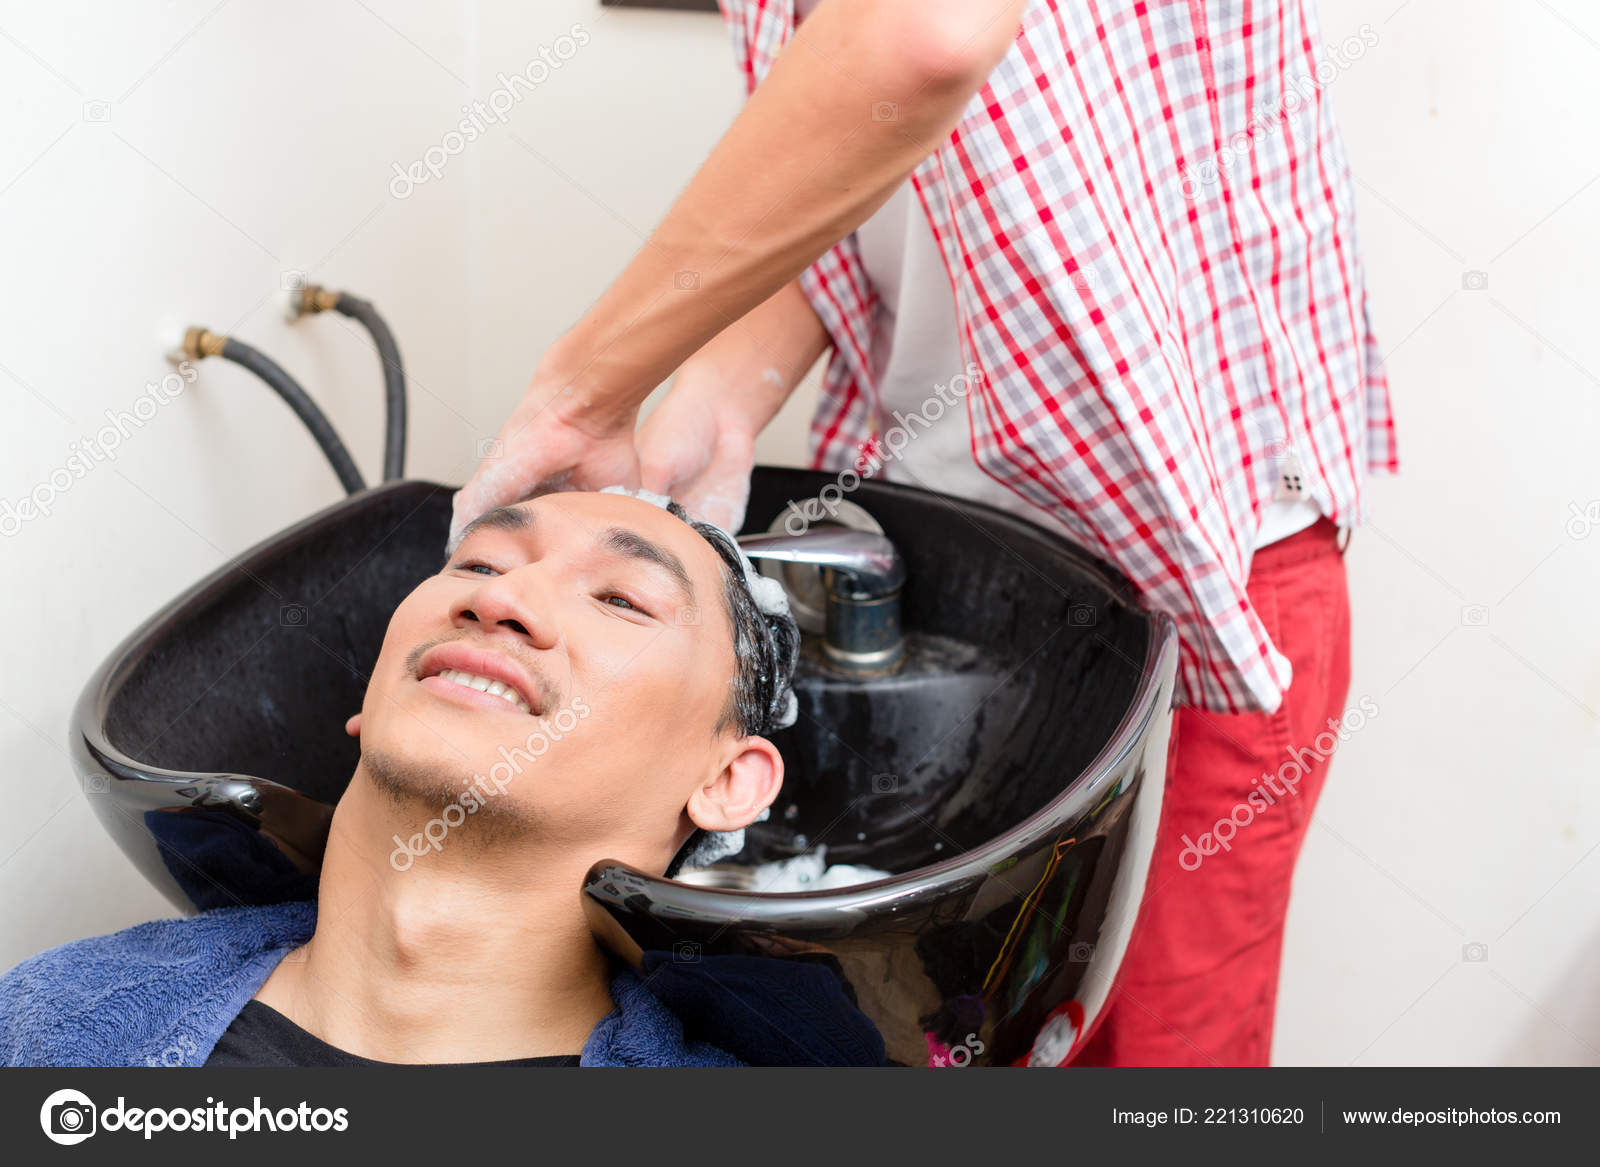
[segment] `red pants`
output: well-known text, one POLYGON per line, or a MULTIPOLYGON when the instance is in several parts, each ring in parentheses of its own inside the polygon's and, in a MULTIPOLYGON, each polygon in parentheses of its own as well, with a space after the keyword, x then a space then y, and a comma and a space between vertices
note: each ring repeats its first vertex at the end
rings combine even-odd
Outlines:
POLYGON ((1293 681, 1277 713, 1216 714, 1185 707, 1176 713, 1162 816, 1144 901, 1114 994, 1095 1034, 1071 1062, 1075 1065, 1265 1065, 1269 1063, 1284 924, 1294 867, 1334 749, 1369 714, 1364 708, 1347 711, 1350 624, 1345 568, 1337 529, 1328 519, 1256 552, 1246 590, 1276 646, 1293 663, 1293 681))

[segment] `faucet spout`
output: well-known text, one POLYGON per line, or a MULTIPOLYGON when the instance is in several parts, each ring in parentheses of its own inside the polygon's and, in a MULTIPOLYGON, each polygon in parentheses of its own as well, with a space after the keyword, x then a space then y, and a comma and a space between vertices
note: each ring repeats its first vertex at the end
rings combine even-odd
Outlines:
POLYGON ((824 654, 838 668, 861 673, 887 672, 897 667, 905 655, 900 619, 900 593, 907 578, 903 561, 890 539, 874 532, 829 527, 812 529, 799 534, 758 534, 739 537, 738 543, 749 558, 815 566, 823 570, 827 598, 824 654))
POLYGON ((740 546, 750 558, 813 565, 830 570, 836 576, 829 589, 855 599, 879 598, 899 591, 906 581, 903 562, 892 542, 881 534, 842 528, 818 528, 798 535, 780 534, 759 534, 738 537, 740 546))

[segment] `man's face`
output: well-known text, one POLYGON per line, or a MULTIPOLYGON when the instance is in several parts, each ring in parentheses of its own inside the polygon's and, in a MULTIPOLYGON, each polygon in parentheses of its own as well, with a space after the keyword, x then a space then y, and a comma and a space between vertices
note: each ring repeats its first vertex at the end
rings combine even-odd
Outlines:
POLYGON ((459 800, 473 825, 590 850, 627 844, 658 848, 682 823, 686 799, 720 770, 739 734, 735 725, 716 732, 729 703, 735 666, 720 558, 699 533, 655 505, 623 495, 559 492, 492 513, 471 528, 439 573, 420 584, 394 611, 364 701, 360 725, 363 758, 381 787, 424 794, 436 806, 459 800))

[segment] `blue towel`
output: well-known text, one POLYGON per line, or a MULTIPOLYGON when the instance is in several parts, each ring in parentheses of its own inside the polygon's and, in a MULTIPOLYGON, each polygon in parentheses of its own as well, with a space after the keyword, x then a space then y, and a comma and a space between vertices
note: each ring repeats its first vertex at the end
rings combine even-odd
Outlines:
MULTIPOLYGON (((25 960, 0 978, 0 1061, 10 1066, 200 1066, 225 1030, 285 955, 312 937, 316 919, 316 902, 303 900, 275 905, 216 908, 189 918, 152 921, 110 935, 70 942, 25 960)), ((609 989, 616 1007, 591 1030, 579 1057, 582 1066, 737 1066, 745 1063, 716 1045, 686 1037, 680 1020, 629 968, 618 963, 609 989)))
POLYGON ((708 955, 685 962, 662 950, 644 950, 640 964, 652 993, 668 1004, 688 1030, 732 1052, 750 1064, 773 1066, 878 1067, 886 1065, 886 1045, 880 1031, 859 1008, 833 957, 782 959, 744 955, 708 955))

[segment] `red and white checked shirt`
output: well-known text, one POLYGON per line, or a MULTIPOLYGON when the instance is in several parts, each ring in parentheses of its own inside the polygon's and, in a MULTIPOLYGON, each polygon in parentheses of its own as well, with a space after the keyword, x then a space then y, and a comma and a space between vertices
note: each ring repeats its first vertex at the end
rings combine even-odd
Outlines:
MULTIPOLYGON (((964 357, 983 370, 966 397, 976 463, 1022 499, 1053 514, 1089 549, 1113 563, 1138 586, 1146 603, 1172 614, 1180 631, 1179 700, 1221 713, 1277 709, 1292 676, 1245 592, 1261 507, 1272 500, 1288 456, 1298 460, 1309 494, 1334 523, 1353 526, 1367 517, 1367 472, 1399 469, 1387 385, 1368 315, 1348 164, 1322 89, 1348 59, 1325 53, 1308 3, 1264 0, 1032 0, 1015 41, 948 137, 910 176, 952 279, 964 357)), ((813 467, 835 471, 872 465, 878 412, 871 349, 874 297, 852 233, 805 271, 800 284, 835 342, 812 431, 813 467)), ((761 82, 794 29, 793 0, 720 0, 749 90, 761 82)))

